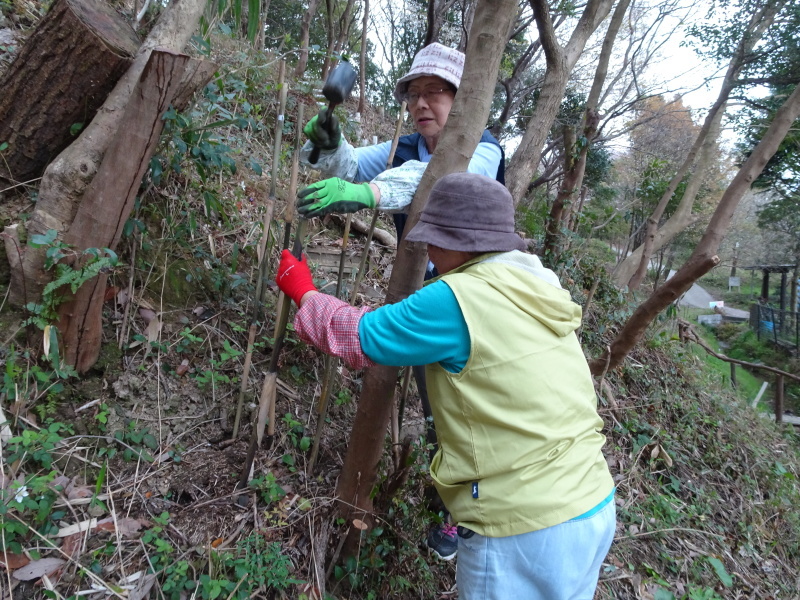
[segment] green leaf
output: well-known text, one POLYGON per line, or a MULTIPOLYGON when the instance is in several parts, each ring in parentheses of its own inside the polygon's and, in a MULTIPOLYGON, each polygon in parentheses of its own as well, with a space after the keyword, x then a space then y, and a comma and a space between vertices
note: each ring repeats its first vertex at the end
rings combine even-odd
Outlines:
POLYGON ((7 149, 9 146, 8 142, 2 142, 4 143, 0 144, 0 152, 1 152, 7 149))
POLYGON ((261 21, 261 0, 248 0, 248 26, 247 37, 250 42, 255 41, 261 21))
POLYGON ((53 229, 49 229, 46 234, 42 235, 41 234, 37 234, 30 236, 30 245, 34 247, 48 246, 54 242, 58 235, 57 231, 53 229))
POLYGON ((733 579, 727 572, 725 568, 723 563, 718 559, 714 557, 708 557, 708 561, 714 569, 718 577, 725 587, 731 587, 733 584, 733 579))
POLYGON ((74 136, 83 129, 84 124, 80 122, 76 123, 73 123, 70 128, 70 135, 74 136))
POLYGON ((249 166, 252 171, 258 175, 262 175, 262 168, 260 164, 252 157, 250 157, 249 160, 249 166))
POLYGON ((655 591, 653 595, 654 600, 675 600, 675 596, 669 591, 659 587, 655 591))
POLYGON ((49 329, 50 346, 50 350, 48 358, 52 364, 57 364, 59 361, 58 334, 58 329, 54 326, 49 329))

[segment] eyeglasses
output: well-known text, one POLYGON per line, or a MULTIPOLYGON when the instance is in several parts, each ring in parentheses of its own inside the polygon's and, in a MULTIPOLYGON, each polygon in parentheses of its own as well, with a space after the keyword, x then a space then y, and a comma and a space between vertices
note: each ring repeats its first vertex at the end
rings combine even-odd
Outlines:
POLYGON ((402 98, 409 106, 413 106, 417 104, 420 98, 424 98, 427 103, 439 102, 443 93, 454 93, 452 88, 444 87, 442 88, 432 88, 419 91, 408 91, 403 94, 402 98))

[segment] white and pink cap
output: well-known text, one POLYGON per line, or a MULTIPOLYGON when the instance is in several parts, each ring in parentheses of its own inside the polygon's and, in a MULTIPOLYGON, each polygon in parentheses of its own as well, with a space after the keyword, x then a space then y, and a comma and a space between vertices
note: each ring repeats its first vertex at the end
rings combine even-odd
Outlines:
POLYGON ((411 68, 407 74, 398 80, 394 92, 395 99, 401 104, 403 94, 407 91, 408 83, 412 80, 424 76, 436 76, 458 88, 460 84, 464 66, 465 56, 462 52, 445 46, 439 43, 432 43, 419 51, 414 58, 411 68))

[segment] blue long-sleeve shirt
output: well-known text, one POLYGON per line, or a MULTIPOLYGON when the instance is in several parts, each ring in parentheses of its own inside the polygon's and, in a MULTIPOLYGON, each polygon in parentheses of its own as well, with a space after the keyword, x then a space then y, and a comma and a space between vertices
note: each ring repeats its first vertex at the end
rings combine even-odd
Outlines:
POLYGON ((449 372, 459 372, 466 365, 470 351, 470 337, 467 325, 460 307, 453 292, 444 281, 436 281, 418 291, 400 303, 386 305, 375 311, 365 313, 359 323, 358 332, 363 352, 375 363, 400 366, 440 363, 449 372))

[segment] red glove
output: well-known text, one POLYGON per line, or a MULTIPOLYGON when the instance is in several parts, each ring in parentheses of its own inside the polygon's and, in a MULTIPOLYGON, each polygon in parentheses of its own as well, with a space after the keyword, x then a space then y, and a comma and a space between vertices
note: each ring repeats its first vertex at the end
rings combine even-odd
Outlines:
POLYGON ((299 306, 302 298, 308 291, 318 291, 313 282, 311 272, 308 266, 306 255, 302 255, 302 261, 298 261, 289 250, 284 249, 281 255, 281 260, 277 271, 276 282, 279 288, 299 306))

